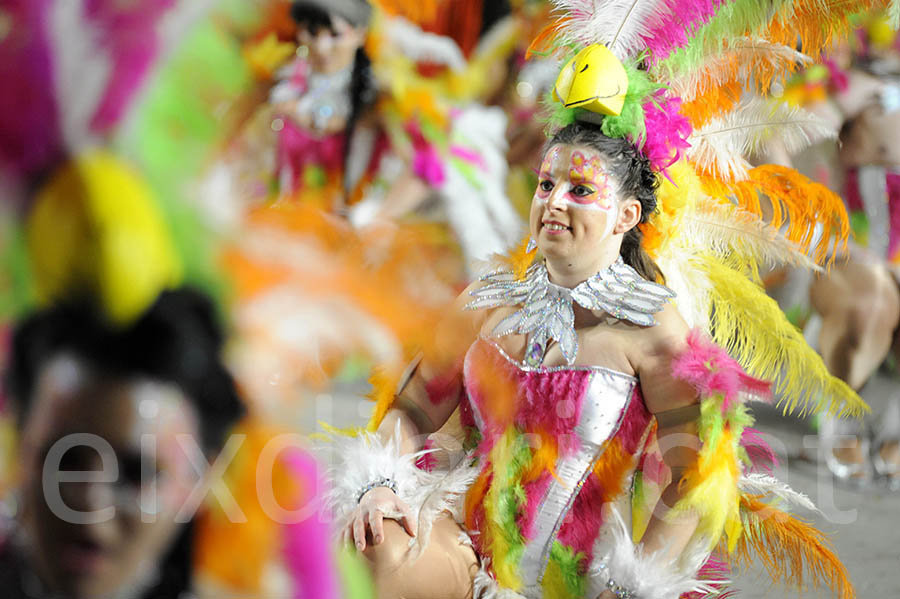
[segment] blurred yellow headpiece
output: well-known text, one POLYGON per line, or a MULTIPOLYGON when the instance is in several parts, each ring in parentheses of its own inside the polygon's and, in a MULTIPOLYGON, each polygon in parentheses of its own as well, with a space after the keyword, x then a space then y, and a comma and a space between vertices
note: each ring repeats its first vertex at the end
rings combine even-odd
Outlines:
POLYGON ((168 229, 147 185, 139 176, 111 154, 101 151, 92 151, 62 166, 38 193, 27 222, 27 244, 33 268, 35 287, 41 302, 47 303, 61 299, 72 293, 90 293, 100 301, 113 322, 124 324, 136 317, 148 307, 164 289, 179 284, 182 272, 168 229))
POLYGON ((568 108, 581 108, 604 115, 615 116, 621 113, 628 87, 628 78, 625 68, 614 54, 602 44, 593 44, 583 49, 563 67, 556 81, 553 92, 554 99, 561 102, 568 108))

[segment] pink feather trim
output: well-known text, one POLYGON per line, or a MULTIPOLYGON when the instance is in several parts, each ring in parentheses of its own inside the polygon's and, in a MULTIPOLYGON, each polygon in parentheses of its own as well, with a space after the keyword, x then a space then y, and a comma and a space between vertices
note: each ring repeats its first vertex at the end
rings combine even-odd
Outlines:
POLYGON ((687 349, 672 361, 672 371, 674 376, 694 386, 703 398, 721 394, 724 400, 722 408, 723 412, 728 410, 741 392, 746 392, 767 398, 771 396, 770 383, 747 375, 736 361, 698 329, 694 329, 687 335, 687 349))
POLYGON ((687 141, 692 132, 692 128, 688 119, 680 113, 681 99, 677 97, 666 97, 661 89, 655 94, 654 98, 643 106, 645 118, 645 133, 639 144, 642 148, 643 155, 649 160, 654 169, 663 171, 679 160, 691 144, 687 141))
POLYGON ((763 439, 759 430, 751 427, 744 427, 740 441, 740 445, 746 450, 751 462, 753 470, 771 473, 774 468, 778 466, 779 462, 776 454, 769 444, 763 439))
POLYGON ((889 225, 889 236, 888 259, 895 263, 900 261, 900 175, 889 173, 886 176, 886 183, 888 195, 889 225))
POLYGON ((305 494, 303 498, 306 503, 298 506, 305 509, 309 516, 299 522, 285 524, 283 550, 285 564, 295 583, 294 595, 296 599, 316 598, 327 599, 338 599, 342 596, 335 557, 332 550, 332 533, 330 522, 323 518, 321 500, 324 482, 319 475, 318 466, 312 457, 297 447, 283 453, 283 460, 287 468, 305 494))

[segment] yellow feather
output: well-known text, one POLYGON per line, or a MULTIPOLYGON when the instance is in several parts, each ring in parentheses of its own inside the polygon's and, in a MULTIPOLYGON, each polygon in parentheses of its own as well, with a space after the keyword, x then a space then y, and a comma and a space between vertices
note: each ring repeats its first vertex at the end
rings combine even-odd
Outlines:
POLYGON ((717 543, 724 532, 730 550, 734 549, 741 532, 737 486, 740 473, 732 433, 726 429, 715 445, 703 447, 694 465, 685 472, 680 484, 682 492, 681 498, 669 513, 668 517, 672 518, 690 512, 698 514, 700 519, 696 533, 709 540, 711 550, 717 543))
POLYGON ((729 265, 726 258, 715 257, 709 254, 699 254, 690 259, 694 266, 705 274, 710 283, 709 296, 710 330, 716 342, 727 350, 751 376, 772 381, 785 413, 799 411, 801 415, 823 411, 849 416, 859 416, 868 411, 868 407, 851 388, 842 381, 830 375, 820 356, 807 345, 800 331, 789 322, 774 300, 765 294, 761 287, 746 277, 740 264, 729 265))
POLYGON ((375 402, 375 408, 366 429, 371 432, 375 432, 392 406, 396 397, 396 393, 402 374, 398 369, 377 368, 373 370, 369 379, 372 389, 368 395, 369 399, 375 402))
MULTIPOLYGON (((521 588, 522 584, 518 574, 517 564, 509 560, 510 546, 502 530, 498 529, 502 518, 499 513, 500 503, 499 493, 507 482, 505 474, 494 469, 494 482, 489 489, 484 500, 484 506, 487 526, 493 529, 489 535, 491 545, 490 554, 493 560, 492 567, 498 582, 510 589, 517 590, 521 588)), ((516 443, 516 436, 513 428, 509 428, 498 441, 490 453, 490 462, 503 468, 507 467, 512 461, 516 443)))
POLYGON ((528 251, 528 246, 530 239, 530 235, 526 235, 517 246, 510 251, 508 255, 501 257, 501 260, 505 262, 514 272, 517 278, 524 279, 526 271, 534 261, 537 254, 537 249, 528 251))

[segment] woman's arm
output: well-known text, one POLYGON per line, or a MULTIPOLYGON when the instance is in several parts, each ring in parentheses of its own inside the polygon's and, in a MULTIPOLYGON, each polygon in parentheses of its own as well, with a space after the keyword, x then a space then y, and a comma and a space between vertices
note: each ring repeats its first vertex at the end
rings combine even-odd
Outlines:
POLYGON ((659 325, 650 330, 649 341, 641 346, 642 354, 637 365, 643 397, 649 411, 658 417, 657 437, 663 460, 672 472, 671 482, 664 489, 642 539, 645 554, 660 552, 669 561, 676 559, 687 546, 698 525, 698 515, 689 513, 672 518, 668 512, 682 498, 684 486, 680 484, 683 472, 696 462, 700 442, 697 435, 697 420, 699 416, 699 396, 695 387, 675 377, 672 362, 687 349, 686 340, 689 328, 671 304, 658 315, 659 325))
MULTIPOLYGON (((465 352, 477 334, 484 317, 482 311, 476 312, 465 311, 464 307, 470 298, 468 288, 456 301, 445 318, 435 330, 435 343, 410 365, 402 379, 392 404, 377 429, 380 447, 375 451, 385 455, 383 459, 397 465, 388 470, 406 471, 413 460, 411 454, 421 450, 428 436, 445 424, 459 403, 463 388, 461 366, 465 352)), ((400 521, 412 537, 416 535, 416 519, 409 506, 398 496, 397 487, 400 482, 392 480, 389 471, 372 477, 365 485, 357 506, 350 515, 344 534, 345 540, 354 542, 359 550, 365 550, 368 532, 373 541, 377 545, 383 538, 383 517, 391 517, 400 521)))

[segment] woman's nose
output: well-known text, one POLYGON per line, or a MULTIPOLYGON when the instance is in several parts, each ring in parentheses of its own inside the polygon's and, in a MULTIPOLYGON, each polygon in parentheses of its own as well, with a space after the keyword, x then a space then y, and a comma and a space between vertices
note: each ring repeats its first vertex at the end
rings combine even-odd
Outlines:
POLYGON ((564 190, 559 187, 555 187, 552 191, 547 201, 548 208, 552 210, 563 210, 566 208, 567 204, 564 190))

